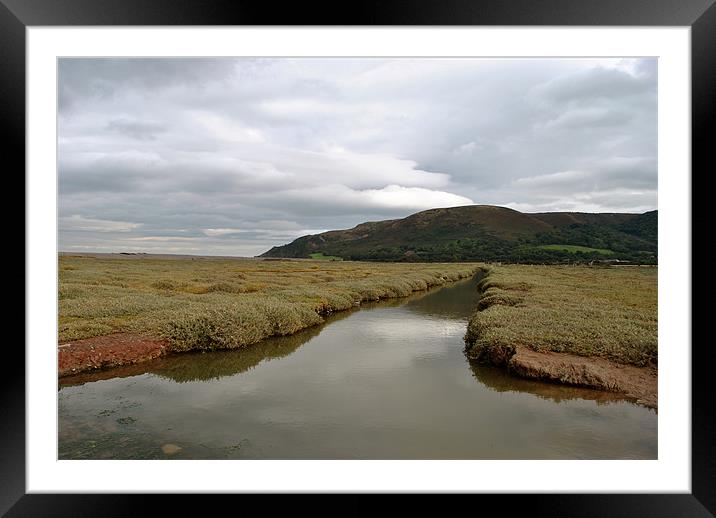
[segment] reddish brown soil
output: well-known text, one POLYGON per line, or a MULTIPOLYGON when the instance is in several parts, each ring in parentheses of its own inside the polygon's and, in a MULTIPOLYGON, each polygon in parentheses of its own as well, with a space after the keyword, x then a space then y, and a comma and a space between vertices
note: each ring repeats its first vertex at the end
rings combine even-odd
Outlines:
POLYGON ((168 345, 165 341, 142 335, 123 333, 96 337, 66 343, 58 346, 58 364, 60 377, 71 375, 83 372, 131 364, 153 359, 166 354, 168 345))
POLYGON ((528 348, 520 346, 502 351, 492 351, 489 359, 491 363, 507 367, 510 372, 522 377, 585 387, 619 393, 645 406, 656 409, 658 405, 658 377, 656 367, 638 367, 619 364, 599 357, 585 357, 566 353, 544 352, 537 352, 528 348))

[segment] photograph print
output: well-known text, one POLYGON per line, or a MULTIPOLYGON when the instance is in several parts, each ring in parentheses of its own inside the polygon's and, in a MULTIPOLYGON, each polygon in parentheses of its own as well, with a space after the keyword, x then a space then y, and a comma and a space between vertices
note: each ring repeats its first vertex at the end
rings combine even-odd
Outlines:
POLYGON ((658 459, 658 351, 657 58, 138 58, 58 58, 58 459, 658 459))

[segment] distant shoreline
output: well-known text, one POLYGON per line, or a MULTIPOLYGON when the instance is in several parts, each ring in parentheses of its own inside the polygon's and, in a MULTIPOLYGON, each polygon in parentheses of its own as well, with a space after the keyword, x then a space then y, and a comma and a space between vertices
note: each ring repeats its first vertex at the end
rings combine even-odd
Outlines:
POLYGON ((266 258, 247 256, 229 256, 223 255, 195 254, 180 254, 158 253, 130 252, 77 252, 59 251, 57 256, 73 257, 71 256, 82 257, 96 257, 138 259, 147 258, 158 259, 156 258, 177 259, 195 258, 200 259, 225 259, 248 260, 265 260, 266 258))

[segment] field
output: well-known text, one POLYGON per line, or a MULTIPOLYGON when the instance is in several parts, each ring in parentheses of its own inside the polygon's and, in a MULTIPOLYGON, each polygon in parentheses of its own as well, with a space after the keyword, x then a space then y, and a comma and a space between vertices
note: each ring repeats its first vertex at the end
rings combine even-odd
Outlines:
POLYGON ((493 268, 478 286, 484 290, 476 311, 470 320, 466 337, 469 349, 468 355, 474 358, 509 355, 520 347, 542 352, 548 351, 608 359, 618 363, 639 366, 654 365, 657 361, 657 268, 632 266, 601 268, 566 266, 545 266, 501 265, 493 268))
POLYGON ((116 333, 139 333, 167 340, 174 351, 234 348, 254 343, 268 336, 292 334, 301 329, 321 323, 324 315, 353 307, 367 301, 398 297, 473 275, 480 265, 466 263, 392 264, 318 260, 272 260, 152 257, 84 256, 60 255, 59 260, 59 343, 116 333))
POLYGON ((574 245, 554 245, 544 245, 533 247, 539 249, 546 250, 550 250, 563 251, 571 253, 581 252, 584 253, 589 253, 593 252, 606 255, 612 255, 615 253, 613 251, 608 249, 594 248, 584 246, 574 245))
POLYGON ((336 256, 327 256, 322 253, 318 252, 320 253, 313 253, 309 254, 311 259, 318 260, 340 261, 344 260, 340 257, 336 256))

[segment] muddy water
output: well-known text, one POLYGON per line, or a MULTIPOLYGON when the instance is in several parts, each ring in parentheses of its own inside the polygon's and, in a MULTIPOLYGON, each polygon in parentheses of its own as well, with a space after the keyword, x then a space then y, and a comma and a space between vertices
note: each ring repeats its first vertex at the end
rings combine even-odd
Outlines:
POLYGON ((462 338, 476 297, 475 281, 464 281, 419 295, 367 306, 333 316, 327 324, 289 337, 271 339, 243 351, 181 355, 102 373, 63 379, 59 395, 59 458, 219 459, 236 458, 261 459, 578 459, 657 458, 657 413, 605 393, 513 378, 500 369, 471 364, 464 355, 462 338))

